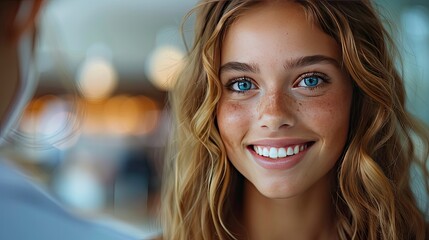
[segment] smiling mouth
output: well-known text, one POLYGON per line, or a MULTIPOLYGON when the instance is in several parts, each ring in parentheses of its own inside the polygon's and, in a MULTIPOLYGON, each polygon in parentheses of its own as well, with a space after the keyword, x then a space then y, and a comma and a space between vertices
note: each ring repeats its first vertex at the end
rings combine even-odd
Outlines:
POLYGON ((280 148, 268 146, 250 145, 249 148, 255 152, 258 155, 269 158, 274 159, 283 158, 295 155, 303 151, 304 151, 314 143, 315 142, 309 142, 305 143, 284 147, 280 147, 280 148))

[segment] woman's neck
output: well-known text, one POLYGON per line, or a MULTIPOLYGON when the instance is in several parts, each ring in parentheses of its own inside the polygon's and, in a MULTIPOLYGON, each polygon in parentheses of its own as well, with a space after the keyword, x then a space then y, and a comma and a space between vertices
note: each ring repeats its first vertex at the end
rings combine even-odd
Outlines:
POLYGON ((335 210, 330 191, 332 184, 329 176, 327 176, 303 194, 286 199, 271 199, 264 196, 248 181, 244 182, 243 202, 241 218, 241 222, 249 239, 255 240, 264 239, 303 239, 301 240, 310 239, 330 239, 328 240, 337 239, 337 235, 335 217, 335 210))

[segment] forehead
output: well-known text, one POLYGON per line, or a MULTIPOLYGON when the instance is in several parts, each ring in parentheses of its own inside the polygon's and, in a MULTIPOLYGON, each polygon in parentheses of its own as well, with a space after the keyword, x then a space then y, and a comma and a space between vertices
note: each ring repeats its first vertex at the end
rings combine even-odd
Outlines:
POLYGON ((334 39, 321 30, 320 27, 307 17, 303 7, 299 4, 287 1, 267 1, 254 6, 242 12, 239 16, 228 28, 222 45, 221 57, 221 61, 232 60, 229 58, 245 58, 243 59, 233 59, 247 61, 253 54, 253 60, 265 57, 270 54, 273 56, 283 57, 287 56, 292 58, 307 55, 321 54, 329 56, 339 60, 340 54, 340 50, 339 46, 334 39), (260 56, 257 56, 256 50, 262 49, 265 51, 259 51, 260 56))

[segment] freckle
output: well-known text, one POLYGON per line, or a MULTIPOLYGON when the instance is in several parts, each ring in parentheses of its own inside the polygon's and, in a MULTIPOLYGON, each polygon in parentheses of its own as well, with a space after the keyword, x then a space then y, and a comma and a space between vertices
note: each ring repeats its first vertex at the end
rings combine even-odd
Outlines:
POLYGON ((239 110, 240 106, 239 104, 235 103, 231 104, 230 107, 234 110, 232 111, 236 111, 239 110))

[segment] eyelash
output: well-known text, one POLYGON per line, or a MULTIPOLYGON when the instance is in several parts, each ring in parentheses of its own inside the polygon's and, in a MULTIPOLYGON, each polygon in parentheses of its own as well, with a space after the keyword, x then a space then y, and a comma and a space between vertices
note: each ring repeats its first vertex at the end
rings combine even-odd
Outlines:
POLYGON ((251 78, 243 76, 243 77, 236 78, 231 80, 226 86, 227 89, 235 93, 243 94, 250 90, 255 89, 256 86, 255 85, 251 78), (251 84, 251 88, 247 90, 237 90, 233 88, 235 84, 240 83, 238 82, 243 82, 246 81, 250 83, 251 84))
POLYGON ((301 87, 310 90, 315 90, 319 88, 325 83, 329 83, 329 77, 326 75, 322 73, 318 72, 309 72, 301 75, 296 82, 298 82, 294 85, 297 87, 301 87), (313 77, 314 77, 321 81, 321 83, 319 83, 315 86, 297 86, 306 79, 310 78, 313 77))
MULTIPOLYGON (((329 83, 329 77, 326 75, 322 73, 318 72, 306 72, 308 73, 301 74, 294 85, 294 87, 299 87, 304 88, 311 91, 315 90, 319 88, 325 83, 329 83), (310 77, 314 77, 321 81, 321 83, 319 83, 315 86, 298 86, 301 82, 310 77)), ((243 77, 235 78, 231 80, 226 84, 226 88, 230 91, 234 92, 235 93, 243 94, 251 90, 256 88, 256 86, 252 79, 248 77, 244 76, 243 77), (240 82, 244 82, 245 80, 251 84, 251 88, 247 90, 238 90, 234 89, 234 85, 240 82)))

